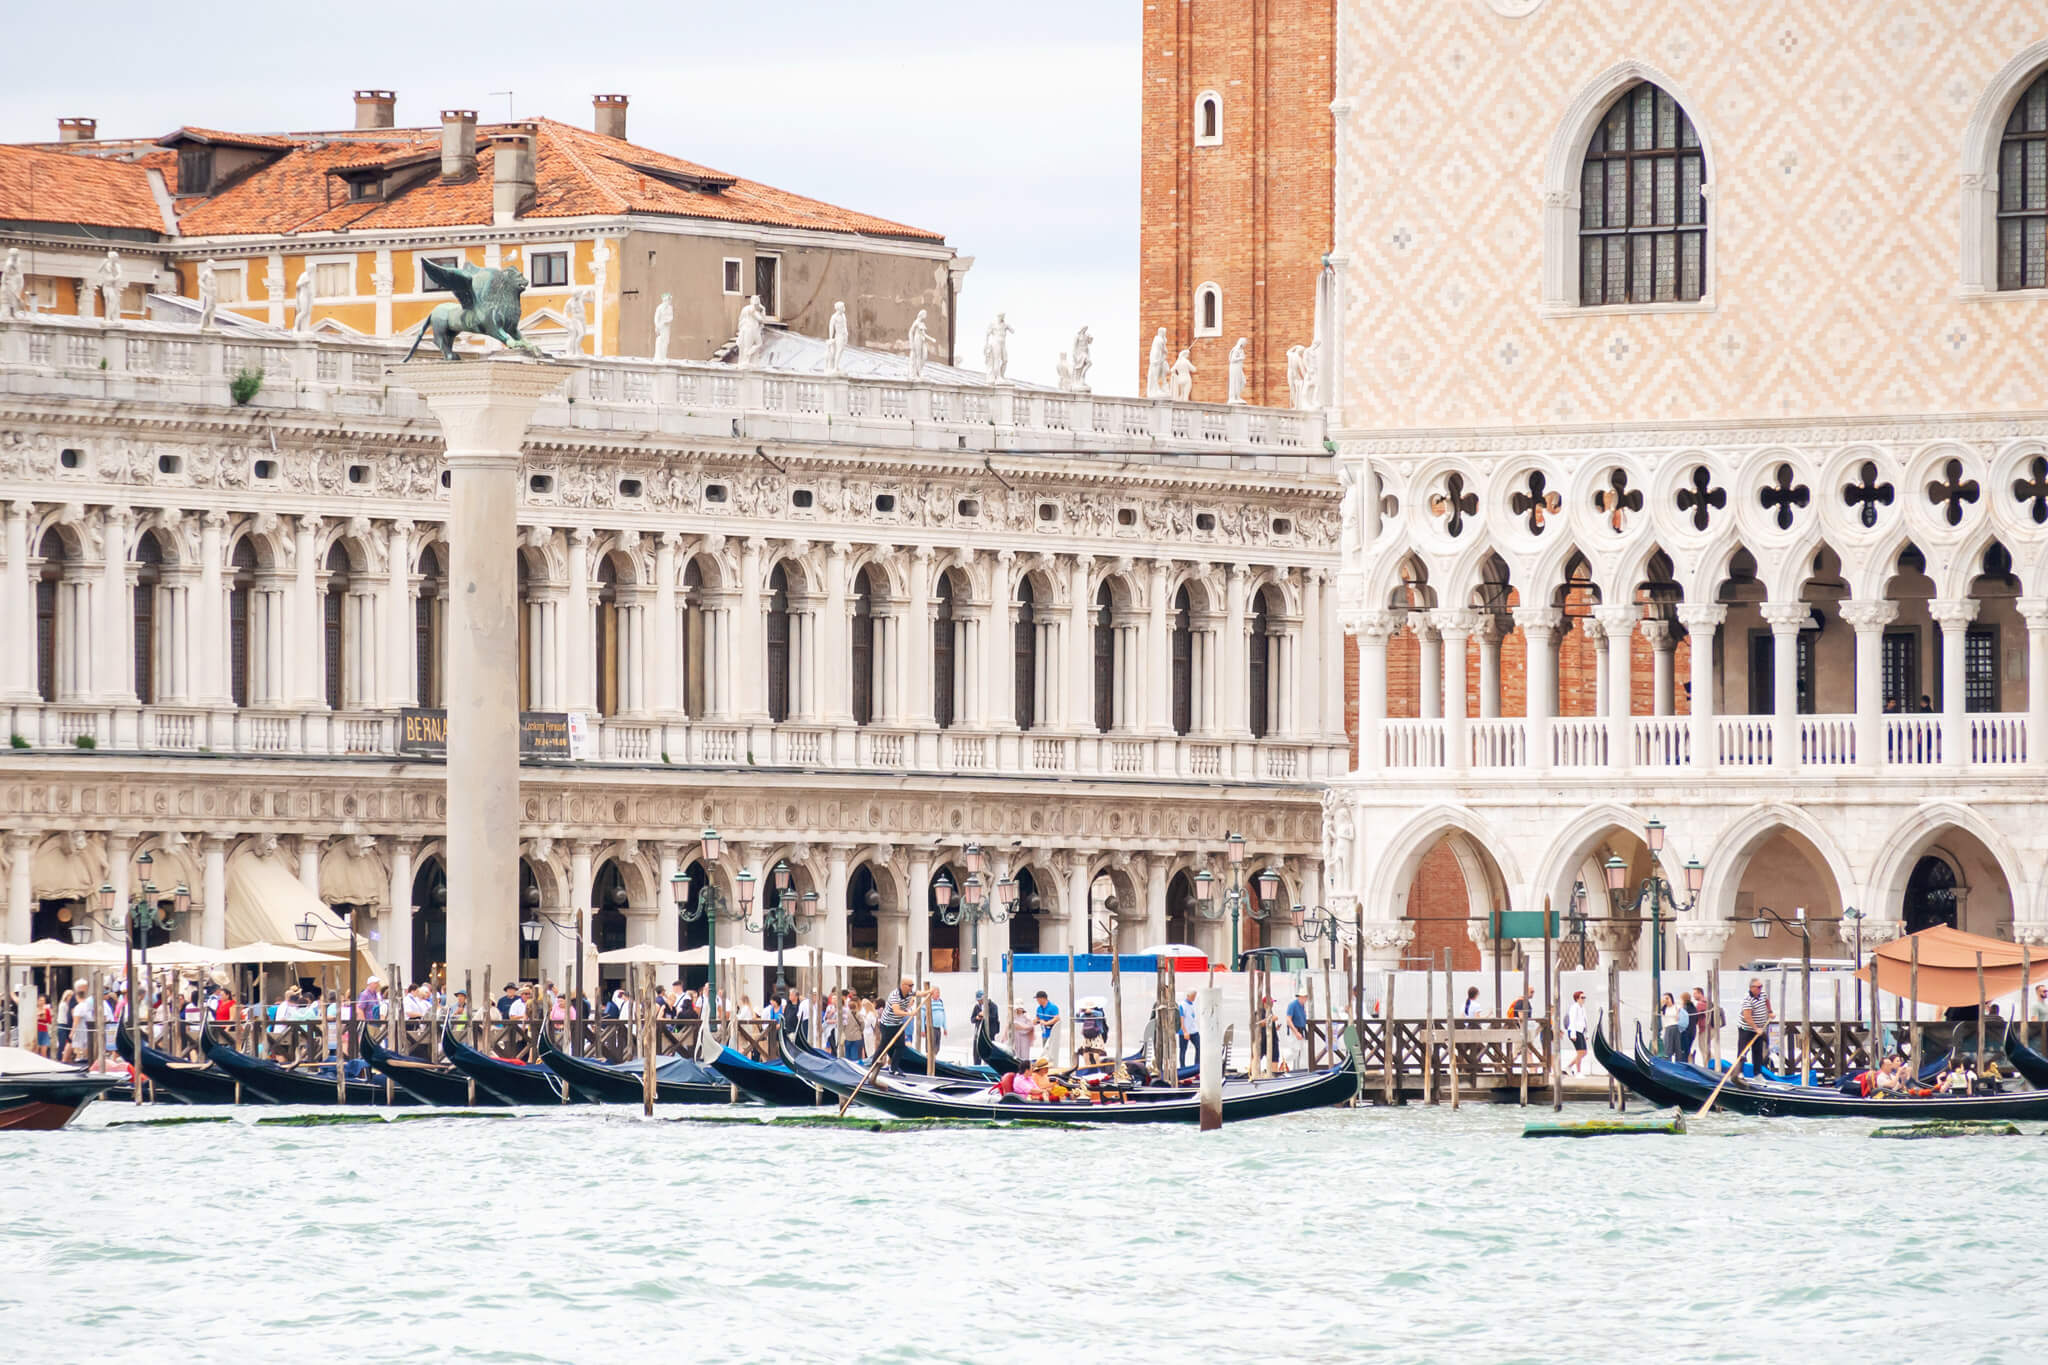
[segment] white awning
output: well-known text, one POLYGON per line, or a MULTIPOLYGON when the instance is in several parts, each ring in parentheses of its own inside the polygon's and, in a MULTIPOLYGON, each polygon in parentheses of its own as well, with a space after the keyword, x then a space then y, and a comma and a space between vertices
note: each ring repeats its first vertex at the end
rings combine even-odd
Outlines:
POLYGON ((373 853, 357 854, 350 851, 350 840, 341 840, 324 850, 319 861, 319 898, 328 905, 343 904, 383 908, 390 899, 389 879, 381 859, 373 853))
POLYGON ((108 881, 106 856, 99 841, 89 841, 75 854, 66 849, 63 838, 53 838, 45 841, 34 855, 31 867, 31 897, 37 900, 89 899, 108 881))
MULTIPOLYGON (((306 960, 316 960, 313 955, 330 954, 345 962, 350 941, 348 925, 282 863, 244 852, 227 861, 225 925, 229 947, 258 942, 286 945, 297 943, 310 952, 306 960), (310 939, 301 941, 297 928, 309 918, 316 926, 310 939)), ((362 974, 367 977, 378 970, 365 953, 361 953, 362 974)))

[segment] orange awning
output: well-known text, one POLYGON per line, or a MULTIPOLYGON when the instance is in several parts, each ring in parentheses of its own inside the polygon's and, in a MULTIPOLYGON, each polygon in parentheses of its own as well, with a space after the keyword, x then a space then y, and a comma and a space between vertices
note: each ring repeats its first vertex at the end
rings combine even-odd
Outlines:
MULTIPOLYGON (((1978 970, 1980 953, 1983 971, 1982 998, 1990 1002, 2022 989, 2027 954, 2020 944, 1971 934, 1944 926, 1936 926, 1879 946, 1871 956, 1870 964, 1856 975, 1870 981, 1874 971, 1877 988, 1891 994, 1940 1007, 1975 1006, 1980 1000, 1978 970), (1916 943, 1918 960, 1917 992, 1913 980, 1913 960, 1916 943)), ((2035 980, 2048 980, 2048 959, 2034 965, 2035 980)))

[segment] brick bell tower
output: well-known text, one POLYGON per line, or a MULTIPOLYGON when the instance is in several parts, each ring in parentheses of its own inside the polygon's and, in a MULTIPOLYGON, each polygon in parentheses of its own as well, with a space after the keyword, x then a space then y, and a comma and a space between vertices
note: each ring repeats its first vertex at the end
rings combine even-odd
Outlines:
POLYGON ((1245 397, 1256 404, 1287 405, 1286 350, 1312 341, 1321 257, 1331 247, 1335 38, 1335 0, 1145 0, 1143 45, 1139 375, 1157 328, 1166 327, 1170 359, 1191 345, 1195 399, 1220 402, 1226 398, 1228 352, 1240 336, 1249 339, 1245 397))

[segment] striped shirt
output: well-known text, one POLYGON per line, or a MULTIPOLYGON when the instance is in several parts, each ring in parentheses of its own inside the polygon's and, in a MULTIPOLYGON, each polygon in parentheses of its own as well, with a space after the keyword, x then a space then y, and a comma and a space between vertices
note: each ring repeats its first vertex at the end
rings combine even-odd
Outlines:
POLYGON ((1741 1022, 1743 1027, 1753 1032, 1762 1032, 1768 1024, 1772 1016, 1770 1004, 1767 997, 1760 993, 1752 993, 1745 998, 1741 1013, 1741 1022))

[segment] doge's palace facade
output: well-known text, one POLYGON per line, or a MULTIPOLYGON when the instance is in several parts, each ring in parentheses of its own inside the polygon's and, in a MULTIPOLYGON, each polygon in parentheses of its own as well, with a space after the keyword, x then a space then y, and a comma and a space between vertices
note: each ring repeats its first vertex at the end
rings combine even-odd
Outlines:
MULTIPOLYGON (((1321 901, 1320 787, 1346 765, 1336 592, 1338 499, 1318 414, 614 359, 582 363, 530 428, 519 540, 524 709, 583 721, 577 758, 534 759, 522 769, 522 906, 494 908, 586 928, 595 947, 682 941, 668 887, 791 865, 793 892, 818 896, 812 943, 969 968, 972 949, 1085 947, 1115 931, 1126 946, 1189 936, 1220 952, 1228 926, 1188 921, 1191 877, 1243 831, 1255 866, 1280 867, 1290 900, 1321 901), (968 842, 1021 885, 1024 913, 974 940, 929 914, 935 877, 964 881, 968 842), (727 856, 706 869, 696 847, 706 826, 721 832, 727 856)), ((159 892, 187 884, 195 911, 175 935, 206 942, 289 933, 299 903, 354 906, 375 958, 417 978, 434 964, 447 916, 440 844, 448 799, 440 765, 411 742, 440 705, 447 573, 439 432, 416 395, 386 385, 387 346, 319 337, 233 337, 183 326, 41 317, 0 322, 1 701, 14 746, 0 790, 7 939, 63 934, 102 882, 126 899, 145 851, 159 892)), ((565 971, 571 931, 545 933, 525 975, 565 971)))
MULTIPOLYGON (((1671 938, 1670 965, 1709 966, 1761 907, 1823 920, 1815 952, 1846 956, 1859 914, 1863 943, 1936 922, 2048 943, 2048 412, 2040 382, 2048 306, 2048 24, 2027 4, 1762 3, 1649 6, 1614 0, 1472 0, 1449 8, 1423 0, 1350 0, 1338 8, 1336 277, 1341 411, 1331 417, 1346 486, 1341 600, 1359 651, 1359 770, 1333 789, 1331 885, 1360 903, 1382 953, 1398 957, 1416 933, 1408 908, 1422 854, 1448 837, 1471 911, 1568 907, 1578 886, 1599 906, 1606 859, 1623 859, 1632 889, 1648 872, 1647 821, 1670 828, 1663 870, 1683 893, 1682 861, 1700 859, 1705 886, 1671 938), (1576 631, 1598 654, 1590 704, 1559 708, 1558 643, 1576 631)), ((1647 962, 1647 938, 1629 923, 1598 926, 1599 948, 1647 962)), ((1774 942, 1729 950, 1796 958, 1798 940, 1777 929, 1774 942)))

